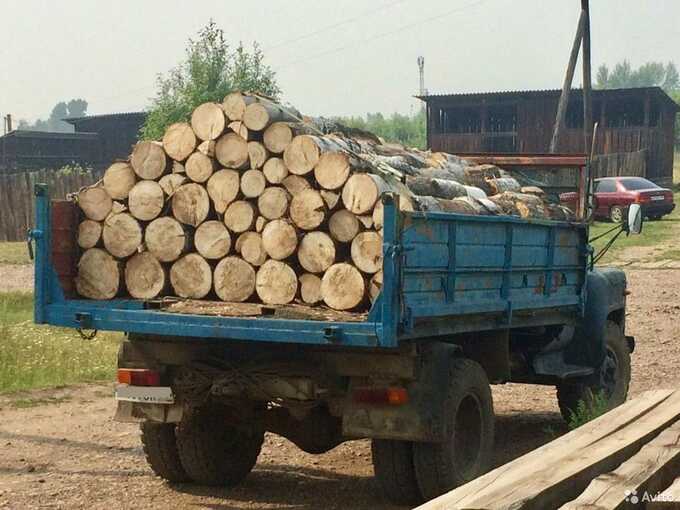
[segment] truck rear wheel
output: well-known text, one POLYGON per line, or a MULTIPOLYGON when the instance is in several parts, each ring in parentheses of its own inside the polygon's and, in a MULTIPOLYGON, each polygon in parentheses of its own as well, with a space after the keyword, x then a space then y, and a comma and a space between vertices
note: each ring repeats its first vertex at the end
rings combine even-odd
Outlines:
POLYGON ((408 441, 373 439, 371 447, 374 470, 374 474, 386 497, 392 502, 398 505, 411 506, 419 504, 423 501, 416 479, 413 457, 413 443, 408 441))
POLYGON ((631 370, 630 349, 620 325, 613 321, 607 321, 605 336, 605 344, 606 352, 603 364, 595 381, 582 381, 568 382, 557 385, 557 397, 560 411, 565 421, 570 422, 573 413, 577 410, 580 401, 589 407, 593 405, 595 396, 600 393, 606 400, 606 411, 623 404, 626 400, 631 376, 631 370))
POLYGON ((191 479, 200 484, 232 486, 242 481, 254 467, 263 442, 263 432, 259 430, 247 430, 229 425, 226 414, 220 407, 202 407, 193 409, 185 413, 177 429, 177 441, 179 456, 186 472, 191 479))
POLYGON ((170 482, 176 483, 189 481, 189 477, 183 467, 179 455, 176 441, 175 428, 175 423, 165 423, 143 422, 140 427, 143 448, 148 464, 156 475, 170 482))
POLYGON ((494 416, 491 390, 485 371, 478 363, 467 359, 457 359, 452 362, 450 374, 451 383, 447 401, 446 418, 448 422, 448 436, 445 441, 433 443, 414 443, 414 463, 416 475, 421 494, 427 500, 434 498, 483 474, 490 465, 493 451, 494 435, 494 416))

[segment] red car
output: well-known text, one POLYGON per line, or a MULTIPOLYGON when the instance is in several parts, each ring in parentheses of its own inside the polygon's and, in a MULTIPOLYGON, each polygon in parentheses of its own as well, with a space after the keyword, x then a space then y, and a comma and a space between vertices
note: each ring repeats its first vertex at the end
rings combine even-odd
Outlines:
POLYGON ((646 179, 639 177, 608 177, 595 180, 595 217, 600 218, 607 218, 619 224, 623 219, 629 205, 635 203, 640 204, 644 216, 652 220, 660 219, 664 215, 669 214, 675 207, 672 190, 663 188, 646 179))

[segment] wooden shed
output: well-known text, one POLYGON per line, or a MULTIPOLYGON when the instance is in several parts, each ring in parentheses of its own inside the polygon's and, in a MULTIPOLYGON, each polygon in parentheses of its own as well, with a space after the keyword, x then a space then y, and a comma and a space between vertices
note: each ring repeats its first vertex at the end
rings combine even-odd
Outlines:
POLYGON ((11 173, 15 171, 26 169, 58 168, 70 164, 79 164, 83 166, 89 166, 94 164, 98 161, 100 149, 100 139, 98 133, 59 133, 34 131, 14 130, 0 138, 0 173, 11 173))
POLYGON ((76 133, 97 133, 101 141, 99 163, 104 165, 114 160, 127 158, 131 151, 132 147, 137 141, 140 130, 146 119, 147 112, 129 112, 123 113, 105 114, 63 119, 73 125, 76 133))
MULTIPOLYGON (((427 104, 427 139, 429 148, 458 154, 475 153, 539 153, 548 152, 561 90, 537 90, 482 93, 431 95, 419 97, 427 104)), ((673 176, 674 132, 676 115, 680 108, 660 87, 593 90, 593 120, 599 124, 595 148, 594 172, 596 176, 615 175, 642 175, 662 185, 671 185, 673 176)), ((582 90, 574 89, 571 93, 566 118, 566 128, 562 133, 557 151, 566 154, 591 152, 584 147, 582 90)))

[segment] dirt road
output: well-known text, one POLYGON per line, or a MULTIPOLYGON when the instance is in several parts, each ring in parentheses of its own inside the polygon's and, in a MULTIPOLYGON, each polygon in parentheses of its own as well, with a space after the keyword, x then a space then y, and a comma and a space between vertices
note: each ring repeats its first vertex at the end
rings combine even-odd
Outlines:
MULTIPOLYGON (((144 462, 135 425, 113 423, 111 419, 114 408, 110 385, 90 385, 0 398, 0 508, 158 508, 261 509, 284 508, 306 509, 327 508, 380 509, 393 508, 385 502, 372 478, 369 443, 365 440, 347 443, 324 455, 315 456, 302 453, 285 440, 269 435, 255 470, 242 486, 230 490, 184 485, 170 487, 154 477, 144 462), (36 404, 25 409, 16 406, 36 404)), ((637 348, 633 358, 632 394, 651 388, 680 387, 680 372, 677 368, 680 361, 680 270, 635 270, 628 271, 631 291, 627 330, 637 338, 637 348)), ((496 464, 500 464, 536 447, 565 430, 558 413, 553 389, 518 385, 507 385, 493 389, 497 419, 496 464)))

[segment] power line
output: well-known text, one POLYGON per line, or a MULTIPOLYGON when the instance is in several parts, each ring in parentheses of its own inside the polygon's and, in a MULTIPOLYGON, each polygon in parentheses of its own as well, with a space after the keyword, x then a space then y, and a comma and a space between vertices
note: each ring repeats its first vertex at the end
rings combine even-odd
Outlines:
POLYGON ((396 29, 378 34, 361 40, 352 42, 342 46, 327 50, 302 58, 291 61, 278 68, 278 70, 285 69, 291 66, 323 56, 343 51, 359 44, 369 42, 405 31, 416 27, 424 23, 440 20, 455 13, 464 11, 478 6, 489 1, 487 0, 479 0, 474 3, 459 7, 434 16, 430 17, 408 24, 402 26, 396 29))
POLYGON ((367 16, 395 6, 396 5, 404 2, 407 0, 397 0, 387 4, 386 4, 374 9, 367 10, 354 17, 343 20, 333 24, 322 27, 314 31, 294 38, 288 39, 264 48, 264 52, 275 49, 285 45, 292 44, 312 37, 332 29, 364 19, 367 16))

